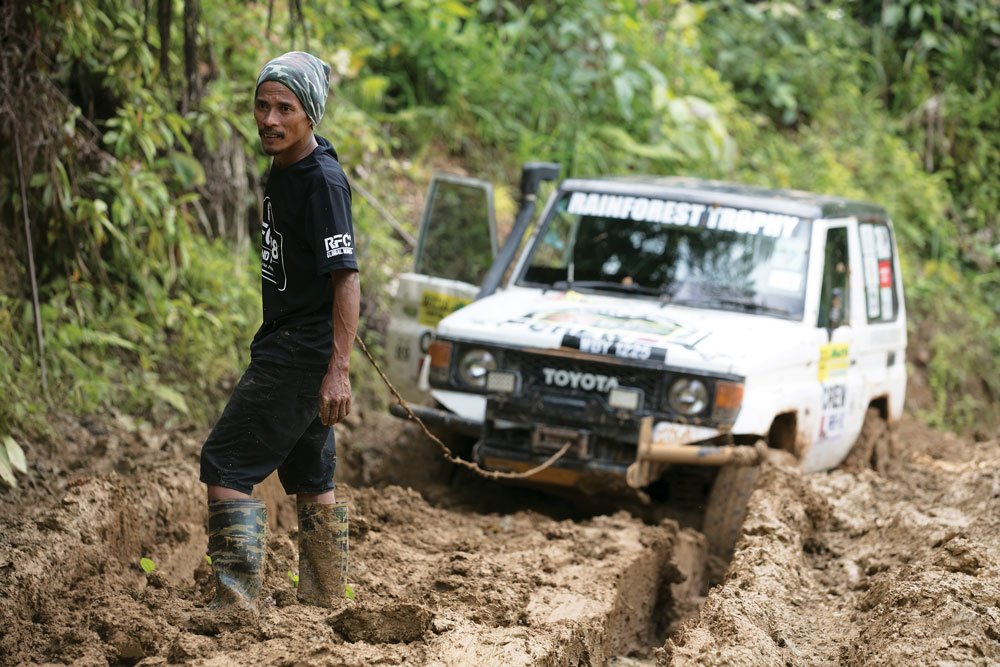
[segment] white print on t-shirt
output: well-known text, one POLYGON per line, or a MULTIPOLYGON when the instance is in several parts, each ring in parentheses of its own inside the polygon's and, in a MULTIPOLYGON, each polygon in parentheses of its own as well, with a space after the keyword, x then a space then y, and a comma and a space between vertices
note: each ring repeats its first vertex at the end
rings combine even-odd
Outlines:
POLYGON ((326 251, 326 257, 330 258, 342 255, 353 255, 352 238, 350 234, 345 233, 341 234, 336 234, 330 237, 324 238, 324 243, 326 251))
POLYGON ((262 261, 261 268, 262 278, 271 282, 277 286, 278 291, 284 291, 287 286, 287 279, 283 264, 283 242, 282 235, 275 229, 271 202, 269 197, 264 198, 264 216, 262 222, 262 261))

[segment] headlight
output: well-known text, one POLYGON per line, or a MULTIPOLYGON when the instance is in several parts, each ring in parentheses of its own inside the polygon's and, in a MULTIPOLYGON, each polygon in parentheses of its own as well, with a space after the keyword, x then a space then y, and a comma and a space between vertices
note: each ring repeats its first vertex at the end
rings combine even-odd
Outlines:
POLYGON ((489 351, 481 349, 471 349, 462 356, 458 366, 458 371, 461 381, 467 385, 474 387, 485 387, 488 372, 497 369, 497 362, 494 356, 489 351))
POLYGON ((709 399, 708 389, 702 381, 692 378, 681 378, 673 383, 669 389, 667 399, 669 404, 672 409, 683 415, 691 416, 699 414, 707 407, 709 399))

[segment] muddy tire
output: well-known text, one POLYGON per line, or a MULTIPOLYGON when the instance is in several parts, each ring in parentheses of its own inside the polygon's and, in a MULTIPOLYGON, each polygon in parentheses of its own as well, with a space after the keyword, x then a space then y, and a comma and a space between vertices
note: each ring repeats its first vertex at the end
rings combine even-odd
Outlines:
POLYGON ((718 557, 728 562, 732 557, 735 546, 740 536, 743 523, 746 516, 748 500, 760 475, 760 466, 737 466, 729 465, 720 468, 707 499, 703 522, 702 531, 706 538, 710 554, 718 557))
POLYGON ((891 464, 893 451, 892 434, 890 428, 879 409, 873 407, 869 407, 859 436, 845 459, 838 467, 843 470, 854 471, 866 469, 872 469, 882 474, 888 472, 891 464))

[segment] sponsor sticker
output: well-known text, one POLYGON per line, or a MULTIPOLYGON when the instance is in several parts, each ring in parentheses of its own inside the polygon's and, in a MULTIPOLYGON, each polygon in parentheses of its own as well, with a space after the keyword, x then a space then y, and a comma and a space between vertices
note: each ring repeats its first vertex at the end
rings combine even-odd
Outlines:
POLYGON ((429 327, 435 327, 443 318, 470 303, 468 298, 429 291, 424 291, 421 296, 417 319, 420 324, 429 327))
POLYGON ((824 382, 831 378, 836 378, 846 376, 850 363, 849 344, 845 343, 830 343, 825 345, 821 346, 818 367, 818 381, 824 382))
POLYGON ((666 358, 666 349, 654 345, 654 340, 628 339, 620 336, 597 333, 580 333, 578 334, 564 334, 561 343, 561 347, 578 350, 585 353, 611 356, 628 359, 643 360, 663 362, 666 358))
POLYGON ((661 362, 665 361, 667 343, 692 347, 709 335, 704 332, 688 328, 675 321, 664 318, 653 318, 609 310, 588 311, 580 308, 563 306, 529 313, 500 323, 504 327, 520 328, 551 338, 551 344, 591 354, 661 362))
POLYGON ((875 234, 872 224, 860 224, 859 231, 861 244, 863 273, 866 292, 867 315, 869 320, 876 319, 881 316, 881 304, 879 292, 880 268, 877 256, 875 234))
POLYGON ((880 260, 878 265, 879 275, 879 286, 883 288, 892 286, 893 279, 892 276, 892 269, 891 262, 887 260, 880 260))

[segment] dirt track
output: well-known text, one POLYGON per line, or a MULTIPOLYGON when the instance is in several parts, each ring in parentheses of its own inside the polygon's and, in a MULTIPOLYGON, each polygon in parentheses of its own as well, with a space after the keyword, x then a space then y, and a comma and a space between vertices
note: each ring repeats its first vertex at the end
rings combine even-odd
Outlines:
POLYGON ((205 562, 204 507, 195 469, 200 434, 150 433, 125 424, 65 426, 67 446, 33 448, 34 470, 25 491, 4 493, 0 511, 0 663, 159 664, 524 664, 821 664, 1000 664, 1000 581, 997 570, 1000 476, 998 442, 970 443, 930 432, 907 420, 898 435, 905 454, 886 478, 871 472, 803 476, 779 465, 768 466, 752 499, 745 535, 723 582, 710 591, 699 615, 704 538, 668 519, 644 522, 623 511, 593 517, 569 501, 547 498, 529 490, 453 477, 431 447, 386 417, 372 415, 341 432, 340 495, 351 502, 354 603, 338 614, 298 605, 288 574, 295 562, 293 506, 268 486, 263 494, 272 506, 272 535, 261 623, 230 633, 192 623, 189 616, 210 594, 210 575, 205 562), (158 571, 145 576, 137 565, 141 555, 155 560, 158 571))

